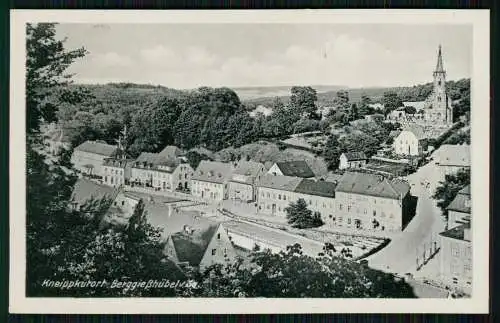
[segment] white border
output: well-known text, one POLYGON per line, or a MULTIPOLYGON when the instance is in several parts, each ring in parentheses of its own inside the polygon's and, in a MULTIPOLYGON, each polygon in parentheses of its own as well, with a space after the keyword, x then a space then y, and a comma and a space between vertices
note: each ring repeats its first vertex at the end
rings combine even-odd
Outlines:
POLYGON ((489 154, 489 10, 332 10, 198 11, 64 10, 11 10, 10 129, 10 297, 9 310, 14 313, 315 313, 399 313, 403 312, 426 313, 487 313, 489 298, 489 154), (472 192, 473 196, 472 211, 474 215, 473 232, 473 297, 469 299, 272 299, 247 298, 243 299, 137 298, 78 299, 32 298, 25 297, 25 158, 25 22, 96 23, 273 23, 400 24, 469 24, 473 26, 473 69, 471 86, 472 164, 472 192))

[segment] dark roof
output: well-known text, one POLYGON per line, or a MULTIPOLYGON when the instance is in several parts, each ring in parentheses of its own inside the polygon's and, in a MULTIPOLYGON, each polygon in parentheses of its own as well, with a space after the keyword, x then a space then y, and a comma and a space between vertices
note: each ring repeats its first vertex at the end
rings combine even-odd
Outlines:
POLYGON ((448 205, 447 210, 455 211, 465 213, 471 213, 470 198, 470 185, 467 185, 467 186, 460 190, 455 197, 452 202, 448 205))
POLYGON ((118 149, 118 147, 116 146, 94 141, 86 141, 75 148, 75 150, 91 153, 102 155, 110 157, 117 153, 118 149))
POLYGON ((233 170, 231 164, 219 162, 202 160, 198 166, 195 172, 192 177, 192 180, 204 181, 222 184, 229 180, 231 178, 233 170))
POLYGON ((302 180, 295 189, 295 192, 300 193, 312 195, 327 197, 335 197, 335 192, 336 184, 331 182, 321 181, 316 181, 308 179, 302 179, 302 180))
POLYGON ((175 159, 154 153, 143 152, 139 156, 135 161, 133 165, 134 168, 151 168, 157 170, 165 171, 169 172, 173 172, 178 165, 179 161, 175 159), (166 166, 171 169, 161 169, 160 166, 166 166))
POLYGON ((191 233, 183 232, 179 232, 172 235, 171 237, 179 262, 188 262, 192 266, 198 266, 200 263, 213 236, 217 229, 218 225, 212 225, 201 231, 191 233))
POLYGON ((71 197, 72 201, 81 205, 92 199, 104 199, 102 198, 114 199, 118 193, 118 189, 109 186, 96 183, 90 180, 83 178, 79 178, 75 184, 71 197))
POLYGON ((304 178, 310 178, 315 176, 315 175, 309 166, 305 161, 288 161, 284 162, 277 162, 276 164, 283 174, 285 176, 294 176, 304 178))
POLYGON ((126 168, 131 166, 134 161, 135 160, 129 159, 124 159, 110 158, 106 158, 108 159, 104 159, 103 166, 107 166, 119 168, 126 168))
POLYGON ((466 230, 470 230, 471 226, 470 227, 470 223, 465 223, 458 226, 448 230, 441 233, 439 234, 442 236, 459 240, 470 241, 469 237, 465 236, 464 231, 466 230))
POLYGON ((181 155, 182 153, 182 151, 176 146, 166 146, 159 154, 159 155, 167 157, 175 158, 181 155))
POLYGON ((348 161, 352 161, 367 160, 367 158, 364 152, 347 152, 342 154, 346 157, 348 161))
POLYGON ((354 172, 346 172, 337 184, 336 191, 383 197, 387 198, 398 199, 402 196, 404 197, 410 191, 410 186, 405 182, 396 179, 390 180, 383 176, 374 174, 354 172))

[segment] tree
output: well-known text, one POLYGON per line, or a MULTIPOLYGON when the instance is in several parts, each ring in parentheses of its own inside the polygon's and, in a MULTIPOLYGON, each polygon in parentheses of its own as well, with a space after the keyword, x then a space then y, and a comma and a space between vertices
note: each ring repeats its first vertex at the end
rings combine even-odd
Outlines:
POLYGON ((382 102, 384 106, 384 114, 386 115, 390 113, 392 111, 404 105, 402 101, 396 92, 391 91, 387 91, 383 93, 383 98, 382 102))
POLYGON ((303 254, 300 244, 295 244, 278 253, 272 253, 269 249, 253 252, 250 256, 250 266, 246 265, 241 261, 225 266, 219 264, 211 266, 202 274, 197 277, 199 287, 196 291, 186 294, 208 297, 272 297, 301 298, 305 297, 318 298, 363 298, 370 297, 411 298, 415 297, 411 286, 390 274, 371 269, 358 263, 335 256, 321 257, 314 258, 303 254))
POLYGON ((405 109, 405 113, 410 114, 416 114, 417 112, 416 108, 412 106, 405 106, 404 111, 405 109))
POLYGON ((368 115, 373 113, 373 108, 372 108, 368 105, 371 103, 371 99, 365 94, 364 94, 361 96, 361 100, 359 106, 359 115, 362 116, 368 115))
POLYGON ((211 160, 207 155, 198 153, 199 152, 194 151, 190 151, 186 154, 186 158, 188 159, 188 162, 193 169, 196 169, 201 161, 202 160, 211 160))
POLYGON ((333 103, 333 104, 337 111, 344 112, 344 111, 348 111, 350 106, 349 103, 349 93, 345 90, 341 90, 336 93, 336 96, 333 103))
POLYGON ((334 134, 330 134, 325 144, 323 151, 323 157, 325 160, 327 164, 329 170, 334 170, 338 168, 339 160, 341 153, 341 149, 338 136, 334 134))
POLYGON ((433 196, 434 199, 438 200, 437 206, 441 208, 442 214, 447 221, 447 212, 446 208, 453 200, 456 196, 459 191, 465 186, 470 184, 470 170, 461 170, 455 174, 445 175, 444 181, 441 181, 435 192, 433 196))
POLYGON ((375 154, 379 146, 379 141, 371 134, 354 132, 343 137, 339 140, 340 150, 342 152, 363 152, 369 157, 375 154))
POLYGON ((313 212, 307 208, 307 204, 305 200, 301 198, 299 198, 296 203, 292 202, 285 209, 288 222, 292 227, 301 229, 308 228, 318 227, 324 224, 318 211, 313 214, 313 212))
POLYGON ((317 94, 316 90, 309 86, 306 87, 302 86, 295 86, 291 88, 290 107, 293 111, 301 116, 305 114, 309 116, 313 115, 317 109, 316 104, 317 98, 317 94))
POLYGON ((351 106, 349 113, 349 120, 353 121, 359 119, 360 116, 356 102, 355 104, 354 102, 351 106))
POLYGON ((28 23, 26 27, 27 38, 26 45, 27 54, 26 67, 26 87, 27 131, 30 133, 39 131, 40 121, 52 122, 56 120, 56 115, 57 107, 50 103, 44 102, 45 98, 50 95, 53 90, 59 86, 68 84, 71 75, 65 73, 67 69, 77 58, 81 58, 86 54, 86 50, 82 48, 67 51, 64 47, 65 40, 58 40, 55 38, 56 32, 54 23, 42 23, 34 24, 28 23))

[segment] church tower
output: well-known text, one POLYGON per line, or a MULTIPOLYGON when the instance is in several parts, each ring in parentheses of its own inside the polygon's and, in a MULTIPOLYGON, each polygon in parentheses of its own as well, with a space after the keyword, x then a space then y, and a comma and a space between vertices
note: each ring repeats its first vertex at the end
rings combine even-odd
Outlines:
POLYGON ((440 44, 438 51, 438 55, 436 67, 433 73, 433 92, 430 98, 429 103, 429 107, 427 111, 426 119, 440 124, 451 124, 453 119, 452 113, 451 100, 447 94, 446 89, 446 73, 444 69, 443 62, 441 46, 440 44))

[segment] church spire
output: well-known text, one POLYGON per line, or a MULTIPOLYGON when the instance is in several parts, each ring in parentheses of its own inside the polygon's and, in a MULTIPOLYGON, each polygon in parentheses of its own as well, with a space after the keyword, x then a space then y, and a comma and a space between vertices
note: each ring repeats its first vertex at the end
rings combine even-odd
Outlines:
POLYGON ((442 58, 441 45, 439 45, 438 54, 438 56, 436 68, 435 72, 444 72, 443 63, 442 58))

